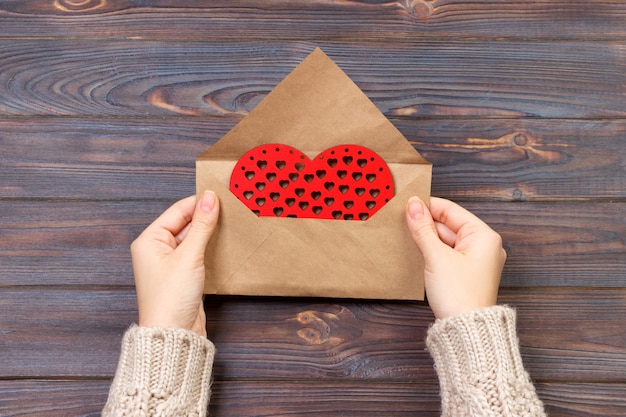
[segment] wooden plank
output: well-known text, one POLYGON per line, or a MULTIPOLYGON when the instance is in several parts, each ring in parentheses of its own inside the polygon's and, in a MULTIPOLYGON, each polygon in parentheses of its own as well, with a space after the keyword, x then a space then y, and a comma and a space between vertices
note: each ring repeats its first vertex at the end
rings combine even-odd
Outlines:
POLYGON ((626 221, 621 213, 626 212, 626 207, 621 203, 593 203, 574 202, 559 204, 553 203, 507 204, 467 203, 463 205, 475 213, 502 235, 508 257, 503 274, 501 285, 511 287, 539 288, 549 286, 600 288, 605 287, 626 287, 626 243, 623 238, 626 234, 626 221))
MULTIPOLYGON (((335 416, 367 415, 376 416, 440 416, 440 409, 438 387, 435 382, 411 382, 407 383, 334 381, 217 381, 214 387, 210 407, 210 416, 277 415, 302 416, 318 415, 335 416)), ((565 384, 561 383, 547 384, 540 383, 536 385, 539 397, 544 402, 548 414, 553 417, 622 416, 626 406, 626 386, 622 384, 565 384)))
POLYGON ((112 202, 70 202, 61 200, 42 202, 0 201, 0 228, 0 285, 134 285, 129 247, 131 242, 163 211, 170 205, 169 201, 144 203, 112 202))
MULTIPOLYGON (((239 119, 230 117, 137 118, 18 118, 0 119, 0 198, 143 199, 176 199, 195 193, 195 158, 232 128, 239 119)), ((393 118, 392 122, 434 166, 432 190, 434 195, 464 200, 534 201, 539 200, 585 199, 626 200, 626 153, 615 151, 622 148, 626 131, 626 120, 604 120, 468 119, 458 120, 428 119, 410 120, 393 118)))
POLYGON ((510 304, 518 308, 518 332, 521 343, 521 351, 530 374, 535 378, 548 381, 561 380, 587 382, 596 380, 587 371, 593 373, 607 365, 613 368, 601 377, 601 380, 612 379, 623 383, 626 373, 626 335, 623 324, 626 311, 626 292, 619 290, 579 289, 570 291, 544 292, 533 290, 523 293, 504 292, 500 302, 510 304), (597 351, 602 351, 602 355, 597 355, 597 351), (585 375, 582 379, 576 375, 585 375))
POLYGON ((56 378, 73 377, 101 378, 113 375, 118 361, 121 338, 124 332, 137 317, 135 291, 79 290, 60 287, 19 289, 18 291, 0 288, 0 379, 11 377, 52 377, 56 378))
POLYGON ((464 200, 480 197, 492 200, 519 201, 623 199, 626 195, 626 153, 615 151, 622 148, 626 131, 626 123, 622 120, 468 120, 448 121, 439 119, 414 121, 393 119, 395 124, 413 144, 415 148, 433 164, 432 194, 464 200))
MULTIPOLYGON (((437 382, 403 382, 318 380, 312 381, 284 381, 218 380, 213 383, 209 412, 212 417, 229 416, 276 415, 309 416, 314 413, 321 415, 373 415, 439 416, 439 398, 437 382)), ((108 395, 109 381, 0 381, 0 416, 53 416, 73 417, 99 415, 108 395)), ((538 394, 545 404, 549 415, 553 417, 622 416, 625 406, 626 384, 587 384, 537 383, 538 394)))
POLYGON ((209 412, 210 416, 305 416, 318 415, 338 417, 343 416, 439 416, 440 404, 437 384, 433 382, 427 383, 413 383, 334 381, 302 381, 230 381, 223 383, 216 383, 213 387, 209 412))
MULTIPOLYGON (((0 200, 0 285, 26 286, 33 285, 133 285, 129 245, 136 236, 174 201, 144 201, 96 202, 48 201, 41 202, 0 200)), ((570 202, 566 203, 472 203, 463 204, 482 218, 503 236, 508 258, 501 285, 508 287, 539 287, 576 286, 592 288, 626 287, 626 247, 623 238, 626 234, 625 203, 570 202)))
POLYGON ((61 417, 72 417, 99 416, 107 399, 110 381, 94 381, 90 380, 72 381, 0 381, 0 415, 8 417, 42 416, 61 417))
POLYGON ((175 200, 195 193, 195 158, 232 128, 238 120, 234 118, 207 118, 131 119, 98 118, 90 119, 40 118, 32 119, 0 119, 0 147, 4 150, 0 155, 0 197, 95 199, 166 199, 175 200))
MULTIPOLYGON (((221 298, 209 297, 207 301, 208 331, 219 352, 214 366, 216 379, 343 379, 360 379, 405 382, 436 379, 424 342, 427 329, 433 319, 430 309, 422 303, 403 303, 305 299, 221 298)), ((13 289, 0 290, 0 379, 29 378, 110 377, 115 370, 122 333, 136 317, 134 292, 130 290, 51 288, 13 289)), ((515 306, 518 311, 518 332, 526 366, 533 378, 540 381, 623 383, 626 366, 626 343, 623 330, 623 318, 626 313, 626 290, 595 291, 551 289, 542 292, 503 290, 500 302, 515 306)))
POLYGON ((599 384, 591 383, 573 384, 549 383, 543 384, 536 384, 538 394, 544 403, 549 416, 556 417, 619 416, 623 416, 626 409, 626 385, 622 383, 618 384, 599 384))
POLYGON ((0 116, 18 115, 152 116, 176 115, 218 116, 247 113, 304 58, 317 46, 322 47, 353 79, 386 115, 401 117, 455 116, 460 117, 514 117, 591 118, 623 117, 626 113, 626 76, 620 64, 626 60, 626 49, 618 42, 458 42, 318 42, 274 41, 261 43, 254 41, 214 41, 192 42, 175 41, 73 40, 5 40, 0 47, 0 116))
POLYGON ((367 39, 406 38, 474 38, 478 37, 532 39, 543 38, 556 39, 623 38, 626 34, 623 24, 626 12, 623 2, 604 0, 587 1, 581 0, 541 1, 523 0, 496 3, 486 0, 467 2, 451 1, 446 2, 356 1, 347 2, 319 1, 305 4, 288 2, 246 1, 213 1, 209 2, 179 1, 174 4, 168 1, 151 1, 149 6, 139 0, 119 2, 96 1, 82 2, 63 0, 54 2, 13 0, 3 1, 0 10, 0 37, 83 37, 194 38, 248 38, 273 40, 279 38, 315 39, 342 38, 367 39))

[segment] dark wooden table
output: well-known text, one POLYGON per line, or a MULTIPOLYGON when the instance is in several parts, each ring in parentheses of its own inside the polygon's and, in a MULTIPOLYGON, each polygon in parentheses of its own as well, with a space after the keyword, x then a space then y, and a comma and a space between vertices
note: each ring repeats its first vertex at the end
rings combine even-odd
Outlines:
MULTIPOLYGON (((517 307, 520 339, 525 363, 551 416, 626 416, 626 3, 618 0, 492 1, 213 1, 8 0, 0 2, 0 416, 96 416, 104 404, 124 331, 137 317, 128 245, 137 234, 173 201, 194 193, 194 158, 228 131, 317 45, 338 63, 434 166, 432 194, 454 199, 475 212, 502 234, 509 256, 502 281, 501 302, 517 307)), ((426 304, 356 300, 233 298, 208 298, 209 334, 217 346, 211 416, 436 416, 439 412, 438 383, 423 341, 432 316, 426 304)))

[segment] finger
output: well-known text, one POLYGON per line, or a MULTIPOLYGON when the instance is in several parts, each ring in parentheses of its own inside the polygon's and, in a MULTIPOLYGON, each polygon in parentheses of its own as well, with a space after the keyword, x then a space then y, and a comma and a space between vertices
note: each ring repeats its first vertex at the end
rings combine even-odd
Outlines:
POLYGON ((195 206, 195 196, 190 196, 175 203, 159 216, 148 228, 149 229, 157 228, 166 230, 174 236, 178 235, 189 223, 192 219, 195 206))
POLYGON ((176 244, 179 245, 185 238, 191 226, 191 223, 189 223, 175 236, 176 244))
POLYGON ((180 246, 185 246, 192 256, 196 256, 203 259, 206 246, 216 227, 219 214, 219 202, 217 197, 213 191, 207 190, 195 206, 195 210, 192 218, 190 227, 186 234, 183 241, 180 246))
POLYGON ((433 197, 432 196, 430 204, 430 212, 434 220, 445 225, 448 229, 457 234, 464 227, 468 225, 477 226, 487 226, 484 222, 476 216, 461 206, 449 200, 433 197))
POLYGON ((425 203, 421 201, 418 197, 411 197, 407 203, 406 212, 406 218, 408 227, 412 237, 425 258, 428 259, 436 255, 441 248, 442 243, 439 237, 435 223, 425 203))
POLYGON ((454 232, 444 224, 439 222, 435 222, 435 226, 439 237, 441 241, 442 241, 447 245, 454 248, 457 238, 457 234, 454 232))

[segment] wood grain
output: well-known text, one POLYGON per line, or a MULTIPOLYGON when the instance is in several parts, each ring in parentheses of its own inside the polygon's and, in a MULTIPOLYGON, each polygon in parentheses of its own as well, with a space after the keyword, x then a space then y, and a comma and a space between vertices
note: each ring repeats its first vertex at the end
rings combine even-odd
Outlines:
MULTIPOLYGON (((420 380, 437 381, 432 364, 424 344, 426 332, 434 317, 425 303, 372 302, 345 300, 236 298, 209 297, 207 301, 208 331, 218 350, 214 371, 215 379, 280 379, 387 380, 401 382, 420 380)), ((106 378, 112 375, 116 365, 122 333, 136 318, 134 290, 80 289, 56 287, 42 288, 4 289, 0 292, 0 378, 106 378)), ((542 291, 504 289, 499 302, 512 305, 518 309, 518 331, 525 364, 532 377, 539 381, 623 383, 626 364, 623 318, 626 313, 626 293, 625 289, 595 290, 546 289, 542 291)))
POLYGON ((0 363, 0 379, 22 378, 56 378, 75 377, 94 378, 111 377, 116 367, 123 333, 137 318, 135 294, 133 290, 116 291, 96 289, 79 290, 61 287, 40 287, 20 290, 0 289, 0 363))
POLYGON ((622 384, 596 384, 592 383, 572 384, 550 383, 552 384, 538 384, 537 388, 539 396, 546 406, 546 409, 550 417, 582 416, 622 416, 626 408, 626 385, 622 384))
MULTIPOLYGON (((623 416, 626 412, 626 341, 623 330, 626 305, 626 154, 622 151, 626 134, 626 2, 607 0, 562 0, 548 1, 364 0, 297 2, 246 0, 191 1, 9 0, 0 3, 0 416, 99 416, 118 358, 120 338, 137 314, 128 246, 131 240, 170 203, 194 192, 194 158, 248 114, 314 47, 321 46, 434 166, 432 194, 458 200, 502 234, 508 254, 499 301, 516 307, 522 356, 551 417, 623 416)), ((212 416, 342 416, 347 415, 440 416, 437 379, 423 341, 433 317, 427 304, 352 300, 207 297, 208 331, 218 347, 210 412, 212 416)))
MULTIPOLYGON (((383 382, 365 383, 361 381, 343 381, 339 383, 333 383, 329 381, 297 381, 293 382, 275 381, 268 382, 248 381, 218 381, 214 386, 213 396, 209 407, 211 416, 250 416, 255 415, 280 416, 284 415, 297 416, 323 415, 338 416, 366 415, 377 416, 425 416, 440 417, 437 382, 409 382, 405 383, 383 382)), ((605 385, 601 384, 546 384, 538 383, 537 388, 539 397, 543 401, 550 416, 555 417, 622 416, 625 409, 626 388, 624 384, 605 385)))
MULTIPOLYGON (((174 201, 128 201, 116 202, 104 201, 84 202, 56 201, 28 202, 0 200, 0 285, 26 286, 35 285, 133 285, 129 246, 136 236, 174 201)), ((625 203, 564 202, 560 203, 464 203, 466 207, 478 215, 502 235, 508 258, 502 281, 502 286, 519 288, 532 287, 580 286, 589 288, 626 287, 626 221, 622 215, 626 210, 625 203)))
POLYGON ((414 382, 409 383, 346 381, 335 383, 331 381, 271 381, 267 384, 254 381, 228 381, 214 385, 209 410, 210 416, 305 416, 318 415, 338 417, 343 416, 439 416, 438 385, 432 382, 428 383, 414 382))
MULTIPOLYGON (((19 117, 0 119, 0 198, 91 199, 160 199, 175 200, 195 193, 195 158, 232 128, 239 119, 231 117, 121 118, 57 118, 41 117, 24 119, 19 117)), ((591 200, 596 199, 626 201, 626 154, 619 152, 626 136, 626 120, 611 120, 464 119, 460 120, 427 119, 411 120, 393 118, 392 122, 433 165, 432 194, 464 201, 473 200, 529 201, 560 200, 591 200)))
POLYGON ((91 381, 87 380, 75 381, 44 381, 0 381, 0 415, 7 417, 32 417, 36 416, 67 417, 99 417, 107 398, 110 381, 91 381))
POLYGON ((397 117, 521 117, 588 118, 624 117, 626 113, 626 75, 622 69, 626 56, 626 51, 620 43, 575 42, 571 43, 534 42, 465 42, 461 45, 449 42, 373 43, 275 41, 271 42, 217 41, 144 41, 113 40, 106 42, 83 40, 5 40, 0 46, 0 115, 126 116, 171 115, 221 116, 246 114, 305 57, 319 45, 361 88, 386 115, 397 117))
POLYGON ((626 154, 615 150, 621 149, 626 133, 626 126, 622 119, 612 120, 510 120, 473 119, 469 120, 408 120, 394 119, 395 124, 413 144, 415 148, 433 164, 432 194, 463 200, 483 198, 507 201, 592 200, 622 200, 626 195, 626 154))
POLYGON ((135 203, 113 202, 69 202, 61 200, 42 202, 18 202, 0 201, 0 285, 134 285, 129 247, 131 242, 163 211, 169 206, 170 202, 135 203))
MULTIPOLYGON (((272 416, 289 414, 290 416, 331 415, 343 416, 352 415, 357 411, 362 415, 439 416, 438 386, 435 381, 428 382, 340 381, 321 380, 311 381, 284 381, 216 380, 212 386, 212 395, 209 410, 212 417, 265 415, 272 416)), ((51 416, 76 417, 99 416, 108 394, 109 381, 0 381, 0 414, 4 416, 51 416)), ((539 384, 537 388, 540 397, 544 402, 551 417, 622 416, 625 407, 626 389, 624 384, 539 384)))
POLYGON ((6 37, 105 37, 213 39, 251 38, 265 40, 280 38, 312 39, 349 38, 354 40, 373 39, 488 38, 503 39, 590 39, 623 38, 626 34, 623 23, 626 16, 626 7, 619 1, 602 1, 566 0, 543 2, 524 0, 501 2, 482 0, 469 3, 461 1, 398 1, 392 0, 370 1, 366 0, 299 2, 235 1, 224 0, 207 2, 183 1, 172 2, 163 0, 146 3, 139 0, 114 1, 100 0, 79 1, 61 0, 55 2, 11 0, 2 2, 0 9, 0 34, 6 37))

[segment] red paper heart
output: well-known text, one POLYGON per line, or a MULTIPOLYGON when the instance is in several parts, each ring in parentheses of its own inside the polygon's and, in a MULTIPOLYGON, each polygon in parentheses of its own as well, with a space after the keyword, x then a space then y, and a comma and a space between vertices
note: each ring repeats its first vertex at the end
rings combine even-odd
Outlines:
POLYGON ((266 144, 252 149, 242 156, 231 173, 230 191, 250 209, 259 216, 298 217, 324 219, 367 220, 394 196, 394 189, 392 175, 385 161, 377 154, 368 148, 357 145, 340 145, 325 150, 312 160, 295 148, 281 144, 266 144))

